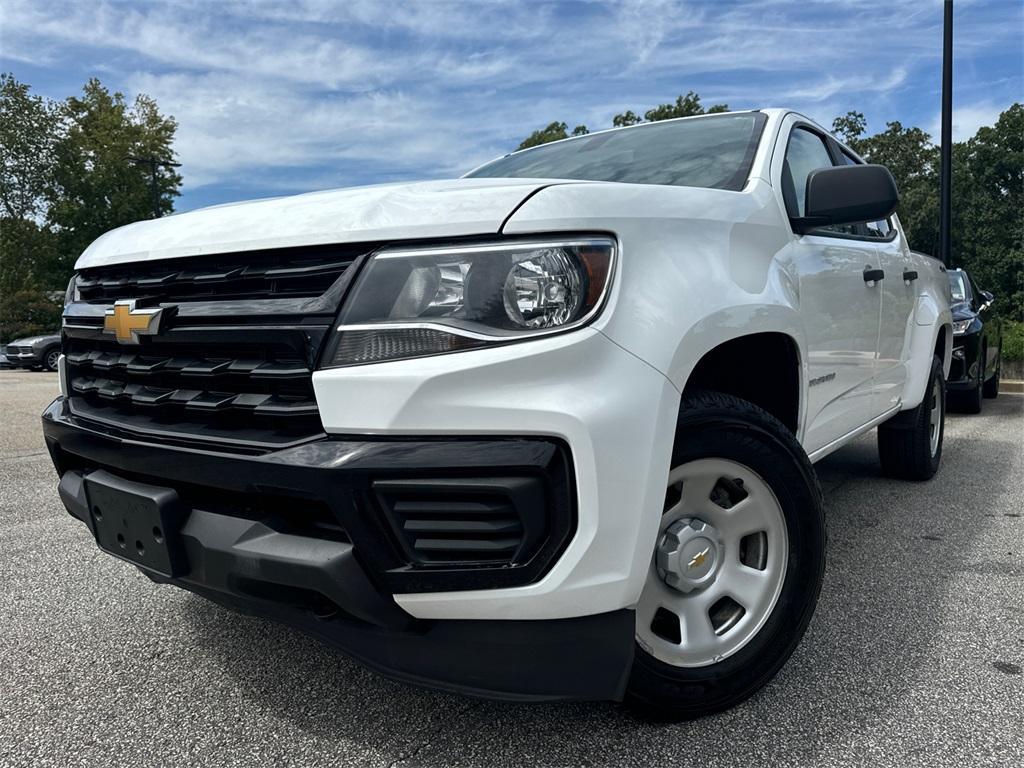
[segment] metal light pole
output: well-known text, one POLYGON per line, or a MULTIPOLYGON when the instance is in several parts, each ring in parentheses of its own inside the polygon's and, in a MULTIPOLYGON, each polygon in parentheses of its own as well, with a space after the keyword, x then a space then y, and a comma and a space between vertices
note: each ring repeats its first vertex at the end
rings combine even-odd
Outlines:
POLYGON ((173 162, 169 160, 160 160, 154 157, 143 158, 139 157, 131 157, 128 159, 137 164, 148 166, 150 170, 150 184, 151 188, 154 218, 161 217, 160 207, 159 203, 160 199, 157 174, 157 169, 160 167, 170 168, 175 167, 180 167, 180 163, 173 162))
POLYGON ((943 263, 949 267, 951 256, 951 192, 952 116, 953 0, 945 0, 944 7, 942 79, 941 110, 940 165, 940 201, 939 256, 943 263))

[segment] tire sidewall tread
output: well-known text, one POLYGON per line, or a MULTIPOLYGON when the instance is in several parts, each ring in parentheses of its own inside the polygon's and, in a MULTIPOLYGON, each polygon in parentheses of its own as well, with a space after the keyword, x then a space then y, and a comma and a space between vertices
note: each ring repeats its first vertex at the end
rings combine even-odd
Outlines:
POLYGON ((823 578, 825 562, 825 531, 822 494, 812 465, 795 437, 782 423, 752 403, 711 391, 685 395, 680 411, 671 464, 673 468, 690 461, 713 456, 744 464, 763 478, 778 498, 786 519, 789 547, 786 577, 776 606, 759 633, 737 652, 719 662, 703 667, 676 667, 657 660, 637 645, 626 702, 649 719, 666 720, 691 719, 730 708, 758 691, 779 671, 799 643, 814 611, 823 578))

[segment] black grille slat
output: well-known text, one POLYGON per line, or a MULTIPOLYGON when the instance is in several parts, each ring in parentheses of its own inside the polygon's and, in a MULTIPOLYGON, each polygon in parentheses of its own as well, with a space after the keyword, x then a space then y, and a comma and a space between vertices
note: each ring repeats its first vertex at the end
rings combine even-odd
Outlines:
POLYGON ((462 559, 467 555, 476 555, 482 558, 493 557, 509 558, 517 550, 521 543, 520 537, 510 538, 434 539, 416 538, 414 546, 418 553, 429 555, 435 554, 442 558, 462 559))
POLYGON ((427 485, 393 492, 387 483, 382 500, 405 544, 419 562, 436 565, 469 562, 498 565, 511 563, 524 544, 526 534, 524 524, 510 496, 503 492, 484 489, 474 493, 459 492, 427 485))
POLYGON ((111 302, 118 299, 143 297, 175 302, 295 297, 315 297, 323 295, 343 274, 364 248, 325 247, 310 249, 284 249, 276 251, 229 254, 168 262, 158 261, 83 270, 78 276, 77 285, 81 301, 90 303, 111 302))
POLYGON ((352 262, 369 248, 334 246, 196 257, 85 269, 77 277, 78 295, 67 311, 64 346, 72 413, 160 440, 215 442, 231 450, 258 451, 272 450, 323 435, 312 385, 312 374, 325 339, 331 333, 352 262), (102 330, 105 315, 117 301, 134 300, 137 308, 165 308, 158 335, 143 335, 133 344, 122 344, 102 330))
POLYGON ((414 533, 428 534, 466 534, 473 535, 486 534, 517 533, 521 532, 522 527, 518 520, 507 519, 494 521, 488 520, 425 520, 407 520, 403 526, 404 530, 414 533))

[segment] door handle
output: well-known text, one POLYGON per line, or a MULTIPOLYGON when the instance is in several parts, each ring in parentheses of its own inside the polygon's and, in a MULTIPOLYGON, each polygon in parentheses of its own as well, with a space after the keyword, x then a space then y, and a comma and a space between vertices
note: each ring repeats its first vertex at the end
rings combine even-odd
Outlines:
POLYGON ((866 283, 872 283, 884 279, 885 274, 883 269, 873 269, 869 266, 864 269, 863 278, 866 283))
POLYGON ((903 271, 903 277, 904 281, 909 282, 918 279, 918 272, 913 270, 903 271))

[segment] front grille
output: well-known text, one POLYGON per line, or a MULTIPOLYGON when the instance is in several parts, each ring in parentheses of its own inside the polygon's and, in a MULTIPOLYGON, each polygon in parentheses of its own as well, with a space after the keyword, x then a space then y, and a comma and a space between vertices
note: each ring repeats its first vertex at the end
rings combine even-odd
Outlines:
POLYGON ((228 300, 320 296, 343 274, 353 259, 335 249, 283 249, 278 251, 139 263, 119 266, 84 270, 79 274, 76 285, 82 300, 89 302, 105 301, 109 303, 126 297, 159 296, 162 301, 187 302, 214 299, 219 301, 228 300))
POLYGON ((74 416, 160 441, 212 443, 244 452, 266 452, 314 438, 323 432, 311 379, 323 344, 331 330, 343 292, 351 278, 350 266, 367 248, 335 247, 211 256, 84 270, 77 278, 78 299, 66 311, 64 333, 70 407, 74 416), (117 300, 134 299, 136 308, 164 307, 164 318, 158 335, 140 336, 137 344, 122 344, 103 331, 104 314, 117 300))

